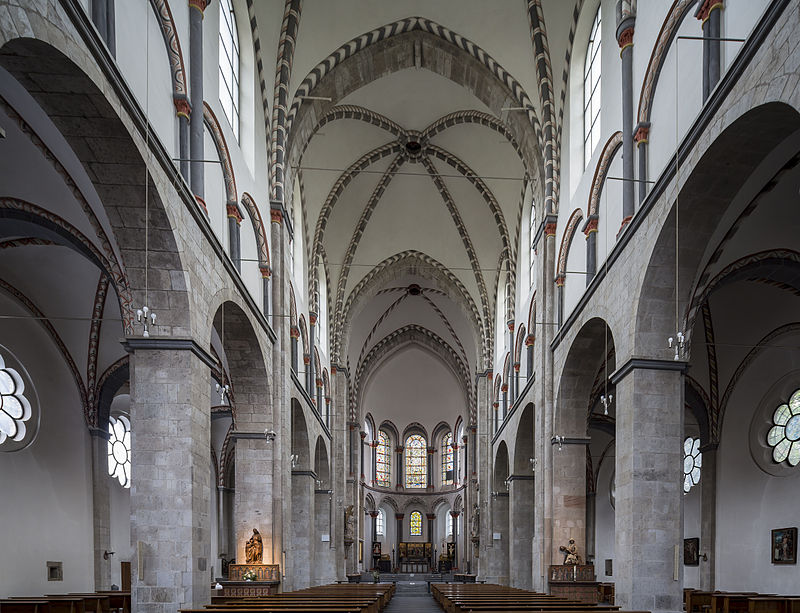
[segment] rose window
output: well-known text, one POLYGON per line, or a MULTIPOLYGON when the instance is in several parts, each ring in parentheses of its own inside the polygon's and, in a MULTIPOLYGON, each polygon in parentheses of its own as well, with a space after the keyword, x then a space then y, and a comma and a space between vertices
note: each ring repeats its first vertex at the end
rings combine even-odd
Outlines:
POLYGON ((108 463, 109 474, 112 478, 116 478, 123 487, 130 488, 131 460, 131 445, 130 422, 127 417, 121 415, 116 418, 112 416, 109 420, 108 463))
POLYGON ((684 492, 688 493, 692 487, 699 483, 701 474, 702 456, 700 449, 700 440, 697 438, 687 437, 684 442, 683 485, 684 492))
POLYGON ((22 441, 27 433, 25 422, 31 418, 32 412, 31 405, 23 393, 25 389, 23 381, 18 372, 11 368, 7 368, 3 359, 0 354, 0 446, 8 439, 12 441, 22 441))
POLYGON ((800 461, 800 390, 796 390, 791 396, 788 403, 780 405, 773 414, 773 425, 767 435, 767 443, 772 449, 773 460, 777 463, 786 461, 791 466, 797 466, 800 461))

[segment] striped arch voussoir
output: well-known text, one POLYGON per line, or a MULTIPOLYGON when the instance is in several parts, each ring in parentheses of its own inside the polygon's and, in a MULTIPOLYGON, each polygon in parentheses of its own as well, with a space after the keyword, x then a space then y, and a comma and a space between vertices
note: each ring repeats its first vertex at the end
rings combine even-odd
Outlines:
POLYGON ((218 153, 222 167, 226 193, 226 197, 228 204, 237 204, 238 200, 237 195, 235 177, 228 147, 220 125, 215 115, 206 102, 203 103, 203 116, 205 125, 208 127, 218 153))
POLYGON ((560 246, 558 260, 558 276, 561 277, 566 274, 566 267, 568 254, 571 243, 579 223, 583 217, 583 211, 578 207, 571 215, 568 221, 560 246))

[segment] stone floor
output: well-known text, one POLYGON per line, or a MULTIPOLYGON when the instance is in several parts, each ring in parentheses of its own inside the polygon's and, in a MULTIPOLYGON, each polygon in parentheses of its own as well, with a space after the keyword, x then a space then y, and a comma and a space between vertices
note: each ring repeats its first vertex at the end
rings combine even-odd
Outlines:
POLYGON ((412 611, 415 613, 441 613, 442 610, 428 591, 427 579, 422 581, 398 581, 396 584, 396 592, 389 604, 383 613, 407 613, 412 611))

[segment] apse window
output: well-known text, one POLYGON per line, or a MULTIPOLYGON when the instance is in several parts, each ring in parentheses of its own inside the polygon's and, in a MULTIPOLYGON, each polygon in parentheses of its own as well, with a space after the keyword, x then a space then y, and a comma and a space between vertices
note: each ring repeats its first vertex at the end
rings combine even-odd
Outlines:
POLYGON ((452 485, 454 482, 454 454, 452 445, 453 441, 452 432, 448 432, 442 439, 442 485, 452 485))
POLYGON ((376 534, 381 536, 385 535, 385 512, 382 510, 380 510, 376 518, 376 534))
POLYGON ((21 442, 25 437, 27 432, 26 423, 32 416, 31 404, 24 394, 25 386, 22 378, 17 370, 6 366, 4 358, 0 354, 0 446, 7 442, 21 442))
POLYGON ((584 99, 583 103, 584 167, 588 166, 593 152, 599 141, 600 129, 601 89, 601 21, 600 8, 598 8, 591 30, 584 65, 584 77, 583 81, 584 99))
POLYGON ((422 514, 418 511, 413 511, 410 516, 410 536, 422 536, 422 514))
POLYGON ((422 488, 426 487, 427 471, 427 448, 425 439, 420 435, 411 435, 406 440, 405 451, 406 455, 405 460, 406 467, 405 484, 405 488, 422 488))
POLYGON ((772 449, 772 457, 775 463, 787 462, 792 467, 797 466, 800 461, 800 388, 791 395, 789 402, 779 405, 773 415, 772 420, 773 424, 767 435, 767 443, 772 449))
POLYGON ((689 492, 691 488, 700 482, 702 455, 700 451, 700 442, 699 438, 687 437, 684 442, 683 480, 683 488, 685 493, 689 492))
POLYGON ((219 32, 219 99, 225 114, 233 130, 235 137, 239 140, 239 42, 234 13, 230 0, 220 0, 219 5, 220 9, 219 32))
POLYGON ((376 485, 383 487, 391 487, 391 460, 389 440, 388 436, 383 432, 379 430, 376 458, 376 485))
POLYGON ((131 464, 131 429, 129 419, 123 415, 109 417, 108 464, 108 470, 111 477, 117 479, 124 488, 130 488, 131 464))

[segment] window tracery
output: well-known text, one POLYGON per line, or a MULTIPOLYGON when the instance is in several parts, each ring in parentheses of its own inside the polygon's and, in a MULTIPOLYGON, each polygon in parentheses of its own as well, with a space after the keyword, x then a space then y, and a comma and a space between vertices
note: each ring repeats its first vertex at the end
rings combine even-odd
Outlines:
POLYGON ((411 513, 409 521, 410 531, 410 536, 422 536, 422 515, 419 511, 415 511, 411 513))
POLYGON ((230 123, 237 141, 239 138, 239 70, 240 62, 238 33, 236 27, 235 17, 230 0, 220 0, 219 41, 219 99, 226 117, 230 123))
POLYGON ((599 7, 592 25, 585 59, 584 68, 583 91, 584 91, 583 110, 584 162, 584 167, 588 166, 593 152, 599 141, 600 131, 601 87, 601 13, 599 7))
POLYGON ((130 488, 131 466, 131 428, 129 419, 123 415, 109 417, 108 464, 109 476, 116 478, 124 488, 130 488))
POLYGON ((700 451, 700 442, 699 438, 687 437, 684 442, 683 479, 683 488, 685 493, 689 492, 693 486, 697 485, 700 481, 702 460, 702 454, 700 451))
POLYGON ((778 406, 773 414, 772 420, 773 425, 767 434, 767 443, 772 449, 772 460, 779 464, 785 461, 791 466, 797 466, 800 461, 800 388, 791 395, 788 402, 778 406))
POLYGON ((391 487, 391 454, 389 438, 383 431, 379 431, 378 436, 378 443, 376 457, 376 485, 384 487, 391 487))
POLYGON ((427 446, 425 438, 421 435, 415 434, 407 437, 405 444, 405 488, 422 488, 426 487, 427 473, 427 446))
POLYGON ((17 442, 23 440, 27 432, 25 424, 32 416, 32 411, 30 403, 24 394, 25 388, 24 383, 19 373, 14 369, 6 366, 4 359, 0 354, 0 445, 9 440, 17 442))

